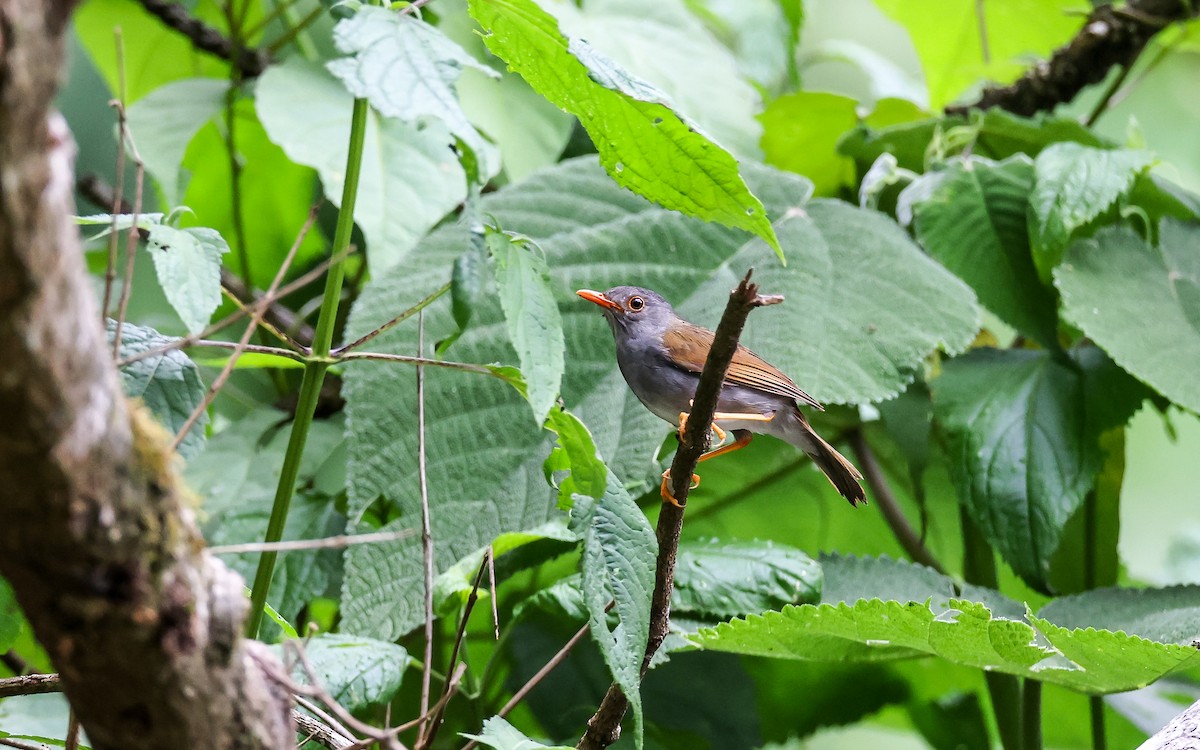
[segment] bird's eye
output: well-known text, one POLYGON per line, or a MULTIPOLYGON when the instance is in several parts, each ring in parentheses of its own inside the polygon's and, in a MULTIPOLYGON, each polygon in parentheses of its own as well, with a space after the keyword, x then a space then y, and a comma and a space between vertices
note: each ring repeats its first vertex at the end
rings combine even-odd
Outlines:
POLYGON ((629 309, 636 312, 642 310, 645 306, 644 300, 640 297, 634 296, 628 300, 627 305, 629 309))

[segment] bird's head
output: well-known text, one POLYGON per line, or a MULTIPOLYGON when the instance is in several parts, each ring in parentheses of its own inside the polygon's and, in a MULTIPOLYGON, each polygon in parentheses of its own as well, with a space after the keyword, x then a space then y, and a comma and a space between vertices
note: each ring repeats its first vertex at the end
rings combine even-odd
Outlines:
POLYGON ((662 296, 648 289, 632 286, 618 286, 604 292, 582 289, 577 291, 578 296, 598 305, 617 337, 656 333, 660 336, 676 317, 672 307, 662 296))

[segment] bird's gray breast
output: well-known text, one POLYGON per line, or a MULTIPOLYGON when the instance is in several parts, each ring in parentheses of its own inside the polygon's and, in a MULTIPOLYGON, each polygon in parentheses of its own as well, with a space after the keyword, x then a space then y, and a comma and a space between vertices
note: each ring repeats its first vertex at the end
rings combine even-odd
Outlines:
POLYGON ((678 425, 680 412, 688 412, 698 381, 698 376, 670 364, 661 350, 661 341, 657 347, 651 342, 633 340, 617 347, 617 362, 622 374, 633 393, 655 415, 674 425, 678 425))

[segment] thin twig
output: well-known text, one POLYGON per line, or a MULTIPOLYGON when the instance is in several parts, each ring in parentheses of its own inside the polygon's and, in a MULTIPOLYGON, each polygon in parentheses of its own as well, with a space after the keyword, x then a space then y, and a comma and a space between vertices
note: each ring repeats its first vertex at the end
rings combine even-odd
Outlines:
MULTIPOLYGON (((422 526, 421 530, 425 583, 424 661, 423 665, 419 714, 424 717, 429 711, 434 628, 433 595, 435 569, 426 468, 424 381, 424 367, 417 366, 416 371, 418 450, 418 477, 421 500, 422 526)), ((424 356, 424 330, 423 311, 418 316, 418 339, 417 356, 424 356)), ((418 733, 418 746, 426 733, 427 727, 423 724, 418 733)))
MULTIPOLYGON (((278 294, 277 299, 269 304, 264 319, 270 321, 289 338, 304 346, 310 345, 314 334, 314 329, 289 308, 278 301, 278 294)), ((256 305, 263 297, 259 292, 243 284, 241 280, 228 269, 221 267, 221 283, 223 288, 248 306, 256 305)))
POLYGON ((327 12, 324 6, 319 5, 311 10, 303 19, 293 27, 288 29, 285 33, 275 40, 267 45, 267 53, 270 55, 275 55, 290 43, 295 40, 313 23, 327 12))
POLYGON ((31 674, 10 678, 0 679, 0 698, 4 698, 22 695, 56 693, 61 691, 60 679, 58 674, 31 674))
MULTIPOLYGON (((755 307, 782 302, 781 296, 759 296, 757 285, 750 282, 752 269, 731 293, 697 386, 690 414, 670 471, 673 495, 678 505, 663 504, 656 532, 659 548, 656 566, 656 580, 651 604, 650 627, 641 673, 645 674, 653 657, 668 634, 675 563, 686 502, 694 470, 710 439, 711 426, 721 388, 749 313, 755 307)), ((577 750, 600 750, 614 744, 620 736, 620 723, 628 707, 628 699, 615 682, 610 687, 597 710, 588 723, 587 729, 577 746, 577 750)))
POLYGON ((399 11, 398 15, 405 15, 414 13, 425 5, 433 0, 414 0, 410 4, 399 11))
POLYGON ((73 708, 69 709, 68 729, 66 737, 64 741, 64 750, 78 750, 79 746, 80 732, 80 726, 78 718, 73 708))
MULTIPOLYGON (((176 339, 157 347, 133 354, 116 362, 117 367, 124 367, 135 362, 168 352, 172 350, 186 348, 196 345, 209 336, 231 325, 263 305, 269 305, 281 297, 291 293, 320 277, 334 260, 339 260, 347 255, 348 251, 339 257, 323 261, 308 272, 282 287, 273 295, 261 295, 256 305, 248 309, 239 309, 227 317, 211 325, 199 333, 176 339)), ((308 355, 311 350, 304 346, 299 354, 308 355)), ((211 342, 207 345, 216 346, 216 342, 211 342)))
POLYGON ((257 553, 272 551, 277 552, 287 552, 326 549, 341 549, 356 545, 391 542, 409 537, 416 533, 412 528, 395 532, 378 532, 355 535, 343 535, 311 540, 284 541, 271 543, 260 542, 212 546, 208 548, 208 552, 218 555, 257 553))
POLYGON ((118 100, 122 105, 116 108, 118 120, 119 146, 116 158, 116 186, 111 200, 106 202, 111 208, 112 221, 108 245, 103 302, 101 311, 102 321, 108 315, 111 303, 112 289, 116 276, 116 262, 119 233, 117 229, 117 215, 121 213, 120 208, 123 203, 125 160, 125 151, 123 144, 126 125, 124 103, 126 99, 122 30, 118 25, 114 30, 116 50, 116 62, 118 74, 118 100))
POLYGON ((423 358, 403 355, 369 352, 352 352, 338 357, 338 361, 361 360, 366 360, 399 362, 422 366, 440 367, 496 377, 503 380, 502 376, 486 366, 474 364, 423 358))
POLYGON ((48 746, 41 743, 29 742, 8 737, 0 737, 0 745, 16 748, 20 750, 53 750, 48 746))
POLYGON ((335 732, 340 735, 351 738, 357 742, 358 737, 352 733, 349 729, 344 726, 329 712, 324 710, 314 701, 302 695, 295 694, 294 699, 297 704, 317 717, 331 728, 335 732))
MULTIPOLYGON (((449 689, 431 709, 431 714, 442 711, 451 698, 457 694, 462 678, 468 666, 464 663, 460 663, 450 677, 447 683, 449 689)), ((430 719, 430 714, 419 716, 418 717, 398 726, 388 729, 385 733, 390 737, 395 737, 401 733, 426 722, 430 719)), ((350 746, 345 750, 363 750, 375 741, 363 739, 350 746)))
POLYGON ((215 348, 241 351, 243 353, 256 353, 267 354, 300 362, 306 362, 306 355, 285 348, 250 344, 239 346, 238 342, 202 339, 192 342, 188 348, 215 348))
POLYGON ((447 292, 451 286, 450 281, 394 318, 356 340, 332 351, 333 356, 343 356, 387 331, 415 314, 420 313, 427 306, 447 292))
MULTIPOLYGON (((541 682, 570 655, 571 651, 586 637, 589 631, 589 627, 585 625, 575 633, 559 651, 520 688, 513 695, 507 703, 498 711, 497 716, 504 717, 509 713, 541 682)), ((460 750, 472 750, 478 746, 478 740, 471 740, 460 750)))
MULTIPOLYGON (((309 682, 308 686, 294 683, 287 686, 296 696, 297 702, 302 702, 302 696, 307 695, 321 702, 336 716, 336 720, 327 715, 321 717, 344 734, 350 735, 349 727, 360 734, 370 738, 374 741, 396 746, 394 737, 390 743, 386 733, 358 719, 333 698, 327 691, 319 679, 308 658, 302 641, 292 639, 284 644, 285 649, 296 656, 309 682)), ((302 703, 311 712, 314 706, 302 703)), ((281 675, 274 675, 275 679, 280 679, 281 675)))
POLYGON ((945 569, 924 544, 905 516, 880 464, 861 429, 855 429, 850 432, 849 439, 859 465, 886 522, 897 540, 911 559, 915 562, 944 574, 945 569))
POLYGON ((488 554, 488 558, 489 562, 488 566, 489 588, 495 640, 499 641, 500 637, 500 633, 498 609, 498 599, 496 589, 495 556, 493 547, 489 545, 488 554))
MULTIPOLYGON (((127 233, 125 273, 119 301, 113 341, 113 359, 119 358, 122 330, 127 313, 132 287, 138 239, 137 225, 142 206, 144 183, 144 165, 132 136, 126 125, 121 135, 121 148, 128 147, 132 153, 135 165, 135 190, 133 210, 131 216, 131 225, 127 233)), ((115 104, 119 110, 119 122, 125 122, 124 105, 119 102, 115 104)))
POLYGON ((980 43, 982 60, 984 64, 991 64, 991 56, 987 28, 987 24, 985 12, 985 4, 984 0, 976 0, 975 5, 975 12, 980 43))
MULTIPOLYGON (((278 340, 295 351, 303 351, 305 346, 282 331, 271 322, 265 312, 270 310, 269 304, 265 309, 264 314, 259 321, 259 325, 278 340)), ((243 301, 229 289, 222 285, 222 292, 235 306, 249 315, 254 315, 251 306, 243 301)), ((265 342, 265 336, 259 339, 265 342)))
POLYGON ((1085 125, 1090 128, 1094 126, 1096 122, 1107 109, 1114 96, 1126 80, 1132 68, 1132 65, 1121 66, 1119 73, 1110 83, 1085 120, 1085 125))
POLYGON ((354 744, 354 739, 346 737, 323 722, 308 714, 298 711, 293 711, 293 717, 299 731, 307 735, 305 742, 310 741, 315 741, 331 750, 344 750, 354 744))
MULTIPOLYGON (((252 316, 237 346, 223 368, 208 389, 203 400, 192 412, 176 434, 171 446, 172 451, 176 450, 184 438, 209 406, 232 372, 241 353, 246 350, 250 338, 257 329, 265 311, 267 305, 259 305, 252 316)), ((277 272, 265 296, 269 297, 276 292, 301 245, 316 220, 316 213, 314 209, 309 215, 277 272)))
MULTIPOLYGON (((456 666, 460 649, 464 640, 465 632, 472 610, 478 598, 478 591, 490 557, 490 547, 485 553, 479 569, 475 578, 461 617, 452 649, 449 663, 450 667, 447 672, 452 673, 456 666)), ((428 725, 428 732, 415 744, 415 750, 425 750, 431 746, 440 728, 444 714, 445 702, 441 708, 434 711, 428 725)), ((451 687, 448 681, 443 691, 443 698, 449 693, 451 687)))

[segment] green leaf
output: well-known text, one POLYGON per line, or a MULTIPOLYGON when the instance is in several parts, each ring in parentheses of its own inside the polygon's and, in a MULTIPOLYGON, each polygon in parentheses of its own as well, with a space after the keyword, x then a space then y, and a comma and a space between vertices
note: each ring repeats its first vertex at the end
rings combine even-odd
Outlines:
POLYGON ((149 227, 147 249, 154 263, 157 277, 165 295, 184 323, 189 333, 198 333, 206 327, 221 301, 220 269, 222 256, 230 251, 228 245, 218 232, 209 228, 197 227, 180 229, 164 224, 154 224, 149 227))
POLYGON ((467 327, 475 308, 479 303, 487 277, 486 255, 481 247, 475 247, 473 242, 472 248, 466 251, 455 260, 451 276, 451 286, 450 290, 453 316, 458 330, 437 344, 437 356, 442 356, 467 327))
MULTIPOLYGON (((691 640, 703 649, 780 658, 837 662, 888 660, 933 654, 955 664, 1022 676, 1094 694, 1112 693, 1141 687, 1177 669, 1200 664, 1200 653, 1193 647, 1160 642, 1092 627, 1062 627, 1040 617, 998 616, 983 602, 970 600, 982 592, 977 590, 954 596, 952 581, 915 566, 883 560, 860 560, 854 565, 902 587, 899 600, 857 599, 817 605, 788 606, 779 611, 737 619, 700 632, 691 640)), ((1003 597, 992 591, 984 599, 1003 597)))
POLYGON ((1045 590, 1049 563, 1060 542, 1065 524, 1081 505, 1087 492, 1093 487, 1104 457, 1099 444, 1101 432, 1123 424, 1139 406, 1145 394, 1094 346, 1073 350, 1067 362, 1045 351, 979 349, 947 363, 943 372, 932 384, 935 417, 945 438, 951 473, 961 501, 990 542, 1019 575, 1034 586, 1045 590))
POLYGON ((951 162, 948 170, 925 176, 922 180, 938 179, 928 198, 914 205, 916 235, 920 243, 952 272, 972 286, 982 303, 1007 323, 1047 348, 1056 348, 1058 344, 1056 299, 1052 291, 1040 283, 1031 255, 1026 217, 1027 200, 1034 181, 1033 164, 1026 156, 1015 156, 999 163, 977 157, 951 162))
MULTIPOLYGON (((74 27, 84 48, 114 96, 118 93, 120 76, 116 51, 114 28, 121 27, 124 50, 123 58, 128 102, 133 103, 168 82, 193 76, 228 77, 228 64, 214 56, 199 50, 184 36, 166 25, 134 0, 90 0, 80 5, 74 16, 74 27)), ((195 9, 207 21, 206 7, 200 6, 195 9)), ((221 13, 214 5, 210 10, 221 13)), ((140 131, 134 135, 140 139, 140 131)))
POLYGON ((551 287, 547 265, 540 248, 527 238, 514 237, 498 229, 488 228, 485 242, 495 265, 495 275, 509 337, 517 352, 527 389, 527 396, 535 421, 540 424, 545 421, 557 398, 565 366, 562 321, 551 287))
POLYGON ((766 164, 809 176, 818 195, 835 195, 853 180, 853 162, 838 152, 837 145, 842 136, 857 125, 856 101, 851 98, 826 92, 796 92, 776 98, 759 117, 764 129, 761 144, 766 164))
POLYGON ((501 717, 497 716, 485 720, 483 726, 483 732, 479 735, 464 734, 463 736, 477 741, 482 744, 495 750, 571 750, 565 746, 548 746, 529 739, 501 717))
POLYGON ((406 649, 393 643, 342 634, 322 633, 305 640, 303 646, 306 657, 312 668, 315 682, 311 682, 303 666, 298 664, 293 669, 293 677, 301 684, 317 684, 323 687, 335 701, 350 712, 358 712, 369 707, 388 704, 401 686, 403 676, 411 661, 406 649))
MULTIPOLYGON (((240 354, 233 369, 259 369, 266 368, 289 369, 303 369, 304 363, 291 358, 276 354, 261 352, 247 352, 240 354)), ((196 364, 203 367, 222 368, 227 364, 232 355, 216 357, 195 358, 196 364)))
MULTIPOLYGON (((197 366, 180 350, 172 349, 128 364, 119 368, 124 392, 129 398, 140 398, 170 433, 177 434, 191 415, 203 401, 207 389, 201 379, 197 366)), ((174 343, 175 339, 163 336, 153 329, 126 322, 122 327, 120 358, 126 358, 174 343)), ((178 452, 185 459, 191 459, 203 445, 208 416, 205 411, 179 444, 178 452)), ((110 345, 115 334, 115 321, 110 318, 107 322, 108 341, 110 345)))
MULTIPOLYGON (((203 501, 204 516, 202 529, 209 544, 218 545, 260 542, 264 536, 281 471, 289 433, 287 415, 269 408, 260 408, 213 436, 203 450, 187 464, 184 479, 203 501)), ((336 510, 333 496, 346 484, 342 419, 316 420, 311 427, 283 537, 287 540, 319 539, 340 534, 345 528, 344 516, 336 510)), ((317 549, 284 553, 273 577, 269 602, 282 616, 292 621, 312 598, 327 595, 339 577, 340 555, 336 549, 317 549)), ((249 553, 221 558, 233 569, 248 579, 254 575, 259 554, 249 553)))
POLYGON ((687 123, 666 104, 662 94, 647 83, 630 76, 581 40, 563 38, 554 19, 528 0, 471 0, 469 7, 474 18, 484 27, 487 46, 519 73, 548 100, 578 116, 598 148, 602 165, 616 182, 666 207, 706 220, 744 229, 764 239, 782 260, 784 255, 763 206, 743 181, 734 158, 687 123))
MULTIPOLYGON (((803 10, 800 0, 781 2, 777 0, 686 0, 689 9, 698 16, 715 36, 735 54, 738 67, 744 76, 754 82, 759 89, 765 91, 779 91, 786 87, 795 67, 793 58, 803 18, 803 10)), ((682 50, 682 46, 671 45, 671 50, 682 50)))
POLYGON ((350 18, 339 22, 334 30, 334 41, 340 51, 350 56, 327 63, 326 68, 341 80, 354 96, 368 99, 381 116, 401 119, 415 126, 423 117, 439 118, 452 134, 464 141, 487 166, 484 170, 485 181, 498 171, 499 165, 495 150, 472 125, 458 100, 456 84, 464 69, 472 68, 498 79, 499 74, 476 60, 438 29, 413 15, 402 15, 380 7, 363 6, 350 18))
POLYGON ((598 500, 578 496, 572 512, 571 528, 582 536, 581 583, 591 632, 616 682, 628 698, 633 713, 635 746, 640 749, 642 745, 643 721, 640 694, 641 670, 649 632, 651 598, 655 580, 656 537, 645 516, 614 475, 610 475, 604 495, 598 500), (610 630, 606 611, 612 601, 619 623, 610 630))
MULTIPOLYGON (((754 116, 763 107, 759 93, 740 73, 738 61, 687 7, 684 0, 659 0, 651 4, 633 0, 590 0, 586 4, 560 1, 538 4, 556 19, 562 35, 573 42, 582 40, 634 79, 643 81, 656 89, 681 118, 700 129, 715 142, 739 157, 757 158, 760 128, 754 116)), ((748 20, 754 10, 750 0, 740 0, 739 15, 748 20)), ((782 36, 786 31, 779 17, 780 25, 764 31, 782 36)))
POLYGON ((672 613, 724 619, 779 608, 788 604, 813 603, 821 599, 822 573, 820 565, 797 549, 771 542, 711 542, 681 543, 677 557, 675 586, 672 597, 672 613))
POLYGON ((181 171, 181 166, 189 144, 200 128, 222 110, 229 85, 228 79, 190 78, 169 83, 156 89, 130 107, 127 116, 129 129, 136 135, 138 151, 148 172, 157 180, 167 205, 173 207, 181 202, 186 177, 181 171))
MULTIPOLYGON (((777 217, 792 214, 783 224, 791 252, 803 261, 780 269, 762 243, 731 230, 661 209, 616 186, 590 157, 565 163, 527 182, 485 195, 480 210, 501 225, 534 238, 545 253, 554 294, 562 315, 567 365, 561 389, 565 406, 588 426, 598 451, 633 495, 657 487, 661 471, 653 460, 669 428, 633 396, 616 366, 611 332, 595 308, 573 295, 578 287, 603 288, 633 282, 656 289, 697 324, 716 325, 720 301, 753 264, 767 291, 788 293, 788 302, 755 312, 744 335, 746 344, 779 366, 818 399, 859 403, 885 397, 922 371, 925 356, 941 345, 952 352, 968 345, 978 327, 970 290, 928 257, 885 217, 835 202, 807 202, 808 184, 800 177, 748 164, 747 175, 777 217)), ((427 472, 439 571, 487 545, 499 534, 535 529, 555 515, 557 492, 546 484, 543 465, 555 438, 529 419, 529 404, 500 379, 440 368, 426 368, 426 450, 440 458, 427 472)), ((390 363, 356 362, 346 364, 351 479, 350 514, 354 531, 369 508, 381 508, 400 527, 412 527, 420 516, 414 407, 415 377, 412 369, 390 363)), ((423 577, 417 540, 347 551, 344 628, 391 639, 422 622, 423 577)), ((468 229, 455 225, 434 232, 401 267, 373 277, 351 314, 347 338, 359 337, 441 286, 469 240, 468 229)), ((455 359, 467 362, 516 364, 499 299, 485 293, 473 312, 471 325, 454 345, 455 359)), ((457 331, 450 298, 442 298, 425 309, 426 336, 434 342, 457 331)), ((416 326, 397 326, 371 343, 377 351, 412 355, 416 348, 416 326)))
MULTIPOLYGON (((466 198, 466 176, 452 150, 453 139, 443 127, 430 125, 422 128, 372 113, 368 119, 355 219, 367 239, 372 266, 376 274, 401 261, 423 235, 466 198)), ((328 199, 336 205, 341 200, 345 155, 329 145, 348 142, 353 99, 336 78, 318 66, 294 56, 282 64, 270 68, 258 79, 256 91, 257 112, 272 141, 280 145, 292 161, 316 168, 328 199)))
POLYGON ((0 578, 0 652, 8 652, 20 636, 22 631, 26 626, 25 619, 17 602, 10 586, 5 579, 0 578))
POLYGON ((1191 645, 1200 638, 1200 586, 1191 585, 1157 589, 1103 588, 1053 600, 1039 611, 1038 616, 1063 628, 1080 629, 1089 627, 1120 632, 1161 643, 1191 645))
POLYGON ((1196 377, 1194 363, 1200 360, 1200 262, 1195 251, 1200 235, 1197 225, 1164 218, 1159 227, 1159 246, 1151 247, 1131 229, 1123 226, 1103 229, 1092 238, 1072 243, 1054 277, 1063 299, 1064 315, 1109 353, 1118 364, 1168 398, 1193 411, 1200 411, 1200 382, 1196 377))
POLYGON ((1030 56, 1045 57, 1065 43, 1077 32, 1091 7, 1081 0, 1010 0, 1004 3, 987 4, 963 0, 875 0, 882 10, 906 28, 920 58, 929 91, 929 108, 936 111, 958 98, 974 83, 984 81, 1006 84, 1021 76, 1030 66, 1030 56))
POLYGON ((570 477, 560 485, 560 507, 563 507, 562 495, 566 492, 567 496, 576 493, 596 499, 602 498, 608 483, 608 470, 598 454, 592 437, 586 426, 574 415, 562 408, 551 408, 545 426, 557 434, 556 447, 547 461, 558 468, 570 471, 570 477), (561 455, 562 461, 555 460, 556 454, 561 455))
POLYGON ((1029 198, 1031 219, 1030 236, 1036 266, 1043 279, 1049 281, 1052 270, 1058 263, 1073 234, 1099 216, 1130 190, 1136 177, 1153 163, 1153 155, 1143 151, 1097 149, 1074 143, 1054 144, 1040 153, 1035 160, 1036 182, 1029 198))

